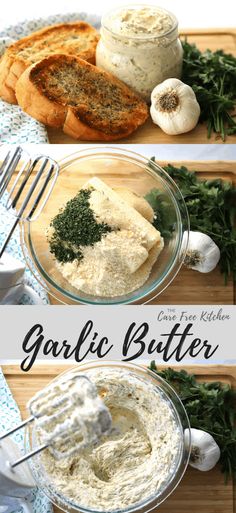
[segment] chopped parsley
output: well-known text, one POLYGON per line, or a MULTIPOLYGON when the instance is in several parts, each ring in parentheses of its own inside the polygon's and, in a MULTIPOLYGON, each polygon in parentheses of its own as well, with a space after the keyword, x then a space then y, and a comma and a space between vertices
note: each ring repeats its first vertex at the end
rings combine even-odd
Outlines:
POLYGON ((103 222, 101 223, 97 222, 93 211, 90 207, 89 199, 93 188, 81 189, 75 197, 67 202, 65 207, 61 209, 51 222, 49 226, 53 228, 53 234, 49 237, 50 252, 54 254, 55 258, 60 262, 64 263, 73 261, 75 259, 81 260, 83 257, 81 246, 91 246, 100 241, 103 235, 112 231, 112 227, 103 222))

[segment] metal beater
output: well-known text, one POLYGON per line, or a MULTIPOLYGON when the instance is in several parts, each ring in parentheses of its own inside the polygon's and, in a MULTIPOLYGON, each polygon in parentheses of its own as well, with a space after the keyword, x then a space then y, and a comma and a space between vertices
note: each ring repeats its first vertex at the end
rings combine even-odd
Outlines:
POLYGON ((23 220, 30 221, 34 221, 38 217, 45 205, 51 193, 57 179, 59 171, 59 164, 49 157, 41 155, 32 158, 19 146, 14 149, 7 152, 0 167, 0 200, 6 191, 8 192, 6 203, 6 209, 12 212, 15 217, 11 228, 0 250, 0 258, 1 258, 19 222, 23 220))
POLYGON ((30 417, 6 433, 0 436, 0 445, 3 440, 34 421, 36 422, 38 437, 44 442, 40 446, 10 464, 11 470, 47 448, 50 448, 51 452, 56 459, 67 458, 88 446, 88 445, 96 443, 103 434, 108 433, 111 427, 111 416, 108 409, 98 395, 95 385, 85 376, 80 374, 74 375, 70 374, 56 380, 36 394, 28 403, 28 409, 30 413, 30 417))
POLYGON ((67 458, 90 445, 95 445, 99 440, 101 436, 110 432, 112 422, 110 412, 99 396, 95 385, 90 381, 88 377, 81 374, 68 373, 56 380, 36 394, 28 403, 28 409, 30 413, 30 417, 4 434, 0 435, 0 495, 7 497, 26 497, 30 490, 36 486, 26 462, 31 458, 47 448, 56 459, 67 458), (30 452, 22 456, 17 445, 8 437, 32 422, 35 422, 36 439, 40 441, 40 445, 30 452))

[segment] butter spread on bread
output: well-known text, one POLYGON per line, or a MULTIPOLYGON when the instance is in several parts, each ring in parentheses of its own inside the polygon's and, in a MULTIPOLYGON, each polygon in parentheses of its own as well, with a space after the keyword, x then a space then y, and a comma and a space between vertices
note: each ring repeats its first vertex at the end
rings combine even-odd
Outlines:
POLYGON ((21 39, 10 46, 5 52, 0 63, 0 96, 6 101, 10 103, 17 103, 15 95, 15 87, 18 79, 28 66, 50 55, 57 53, 62 53, 68 55, 76 55, 92 63, 95 63, 95 54, 99 36, 95 28, 83 21, 73 22, 74 23, 59 24, 44 28, 28 36, 21 39))
POLYGON ((115 77, 78 57, 58 54, 44 59, 28 68, 21 76, 16 85, 16 93, 17 101, 24 111, 44 124, 56 127, 62 127, 64 132, 76 139, 87 140, 109 141, 122 138, 130 134, 146 121, 148 114, 147 104, 134 92, 115 77))

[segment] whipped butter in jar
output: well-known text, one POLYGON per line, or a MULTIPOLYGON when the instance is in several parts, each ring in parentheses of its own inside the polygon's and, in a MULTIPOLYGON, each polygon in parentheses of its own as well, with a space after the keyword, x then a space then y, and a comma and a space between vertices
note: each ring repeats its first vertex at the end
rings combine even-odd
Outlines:
POLYGON ((97 47, 96 58, 96 65, 114 75, 140 94, 149 103, 151 93, 155 86, 168 78, 181 78, 183 54, 181 43, 178 37, 178 22, 174 15, 160 7, 145 5, 130 5, 111 11, 102 18, 101 37, 97 47))

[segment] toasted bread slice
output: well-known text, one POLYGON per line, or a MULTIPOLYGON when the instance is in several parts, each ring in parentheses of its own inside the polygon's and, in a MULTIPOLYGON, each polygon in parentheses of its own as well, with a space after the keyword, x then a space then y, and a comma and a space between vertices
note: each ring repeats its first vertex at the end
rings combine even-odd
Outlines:
POLYGON ((90 25, 82 21, 71 23, 59 24, 42 29, 18 41, 10 46, 6 51, 0 63, 0 96, 10 103, 16 103, 15 90, 15 86, 18 79, 25 69, 34 63, 50 55, 57 53, 62 53, 68 55, 76 55, 89 62, 95 63, 95 54, 96 48, 99 38, 97 31, 90 25))
POLYGON ((92 140, 109 141, 122 138, 128 135, 145 122, 148 116, 147 104, 136 94, 114 76, 77 57, 61 55, 53 55, 29 67, 21 76, 16 85, 16 93, 17 101, 24 111, 44 124, 56 127, 62 126, 65 133, 77 139, 84 140, 92 140))

